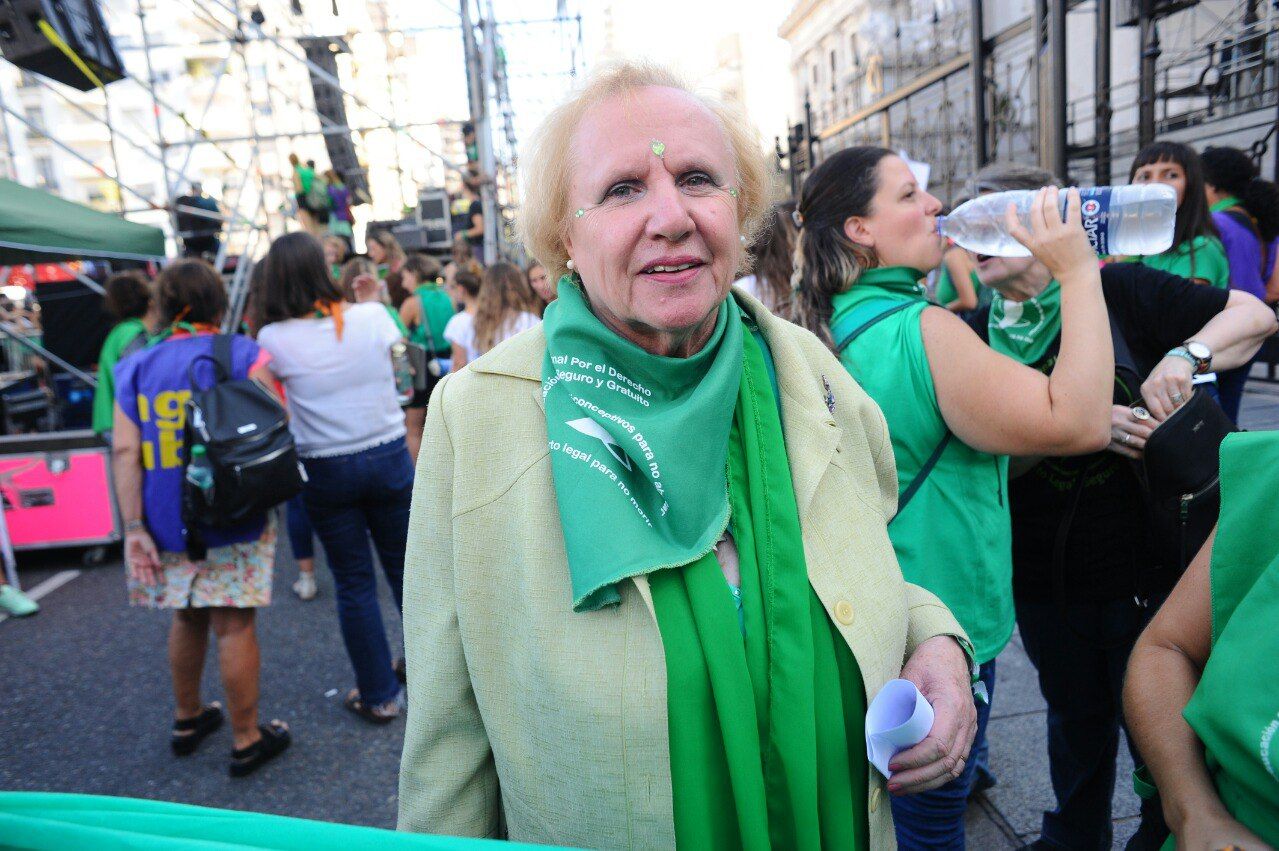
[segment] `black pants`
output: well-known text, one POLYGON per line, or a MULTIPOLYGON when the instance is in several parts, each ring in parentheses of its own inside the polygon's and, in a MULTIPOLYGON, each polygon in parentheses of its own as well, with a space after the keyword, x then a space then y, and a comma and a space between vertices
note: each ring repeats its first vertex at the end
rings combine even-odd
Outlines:
MULTIPOLYGON (((1149 608, 1138 608, 1131 599, 1080 603, 1033 602, 1016 600, 1017 621, 1027 655, 1037 670, 1041 691, 1047 703, 1049 768, 1058 807, 1043 814, 1041 837, 1045 842, 1071 851, 1110 850, 1112 839, 1111 805, 1114 788, 1120 728, 1127 733, 1122 714, 1122 685, 1127 662, 1136 638, 1157 607, 1154 600, 1149 608)), ((1141 827, 1126 848, 1133 849, 1158 849, 1168 834, 1157 798, 1143 802, 1141 827)), ((1128 743, 1135 764, 1142 764, 1130 737, 1128 743)), ((1127 776, 1121 782, 1132 783, 1127 776)))

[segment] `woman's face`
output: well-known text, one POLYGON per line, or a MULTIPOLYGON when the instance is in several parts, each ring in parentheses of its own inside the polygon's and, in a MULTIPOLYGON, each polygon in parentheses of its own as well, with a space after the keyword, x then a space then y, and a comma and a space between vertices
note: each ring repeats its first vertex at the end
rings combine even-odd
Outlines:
POLYGON ((367 246, 367 252, 370 259, 376 264, 382 264, 386 259, 387 254, 385 249, 380 243, 375 240, 369 240, 367 246))
POLYGON ((342 259, 342 248, 330 240, 326 240, 323 244, 324 254, 326 262, 331 266, 340 263, 342 259))
POLYGON ((529 283, 542 301, 549 303, 557 297, 555 286, 550 280, 547 270, 539 265, 534 265, 528 272, 529 283))
POLYGON ((1131 183, 1136 184, 1158 183, 1170 186, 1175 189, 1177 197, 1177 204, 1179 208, 1185 198, 1186 184, 1186 176, 1185 171, 1181 165, 1170 160, 1161 160, 1139 167, 1133 175, 1131 183))
POLYGON ((943 208, 939 200, 920 188, 905 161, 898 156, 885 156, 876 168, 878 187, 872 199, 869 215, 850 217, 844 224, 845 233, 852 242, 872 248, 883 266, 907 266, 924 272, 940 266, 945 240, 937 233, 937 216, 943 208))
POLYGON ((569 150, 574 165, 569 187, 570 217, 565 245, 597 316, 619 334, 652 352, 696 338, 713 325, 717 309, 727 294, 741 255, 737 198, 728 191, 736 185, 736 161, 724 131, 714 114, 686 92, 651 86, 615 97, 592 106, 582 118, 569 150))

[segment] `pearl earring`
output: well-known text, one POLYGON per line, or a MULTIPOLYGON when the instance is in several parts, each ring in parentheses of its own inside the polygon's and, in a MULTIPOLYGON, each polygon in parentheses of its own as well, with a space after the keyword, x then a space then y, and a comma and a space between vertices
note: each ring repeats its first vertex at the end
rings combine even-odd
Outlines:
POLYGON ((574 269, 574 264, 572 259, 568 259, 565 264, 567 269, 572 270, 574 269))
POLYGON ((739 236, 740 241, 744 246, 747 242, 747 238, 746 235, 743 234, 739 236))

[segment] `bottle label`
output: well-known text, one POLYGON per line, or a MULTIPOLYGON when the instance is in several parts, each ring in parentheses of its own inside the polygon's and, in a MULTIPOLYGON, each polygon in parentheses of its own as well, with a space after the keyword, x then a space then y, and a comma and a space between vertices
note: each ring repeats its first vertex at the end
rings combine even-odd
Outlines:
POLYGON ((1111 201, 1111 187, 1095 187, 1080 190, 1082 225, 1093 249, 1100 256, 1106 256, 1111 253, 1108 244, 1109 216, 1111 201))

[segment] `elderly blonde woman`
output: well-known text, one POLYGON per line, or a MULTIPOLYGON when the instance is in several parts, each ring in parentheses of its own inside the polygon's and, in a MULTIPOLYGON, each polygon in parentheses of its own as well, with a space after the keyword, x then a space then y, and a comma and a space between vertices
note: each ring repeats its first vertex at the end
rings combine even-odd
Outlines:
POLYGON ((903 581, 886 529, 898 492, 884 418, 814 335, 778 319, 729 285, 744 262, 743 246, 765 209, 765 169, 744 121, 657 68, 623 64, 598 76, 547 120, 526 163, 525 229, 529 250, 562 282, 542 325, 510 339, 439 385, 430 404, 413 506, 404 589, 410 707, 400 783, 401 829, 597 848, 884 848, 894 843, 884 781, 868 766, 863 738, 866 706, 888 680, 901 676, 915 682, 936 710, 929 738, 893 759, 890 791, 903 794, 937 787, 961 771, 976 726, 963 632, 938 599, 903 581))

